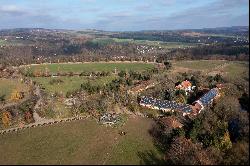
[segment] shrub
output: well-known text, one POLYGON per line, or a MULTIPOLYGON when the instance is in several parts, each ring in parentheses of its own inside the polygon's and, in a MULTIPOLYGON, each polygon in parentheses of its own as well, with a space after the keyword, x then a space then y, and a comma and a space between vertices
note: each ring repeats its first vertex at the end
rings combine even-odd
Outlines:
POLYGON ((172 64, 170 62, 166 61, 164 63, 166 69, 168 70, 172 68, 172 64))
POLYGON ((59 79, 53 79, 49 81, 49 84, 53 85, 56 84, 63 83, 63 80, 59 79))

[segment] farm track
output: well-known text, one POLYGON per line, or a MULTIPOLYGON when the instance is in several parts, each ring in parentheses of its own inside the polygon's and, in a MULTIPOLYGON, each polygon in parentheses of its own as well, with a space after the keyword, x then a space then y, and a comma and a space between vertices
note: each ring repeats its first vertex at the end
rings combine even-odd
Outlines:
POLYGON ((41 98, 40 88, 37 86, 36 85, 35 94, 38 98, 38 99, 35 106, 34 107, 33 113, 33 117, 36 123, 37 122, 42 122, 46 120, 46 119, 40 117, 38 113, 36 111, 39 107, 41 104, 42 96, 41 98))

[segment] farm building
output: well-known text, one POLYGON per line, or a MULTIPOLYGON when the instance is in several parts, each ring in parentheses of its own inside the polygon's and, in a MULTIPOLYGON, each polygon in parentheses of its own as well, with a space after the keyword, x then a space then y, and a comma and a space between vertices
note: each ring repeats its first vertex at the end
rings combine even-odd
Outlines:
POLYGON ((163 112, 176 111, 181 111, 183 113, 183 117, 184 116, 191 113, 192 111, 191 107, 189 105, 183 104, 178 103, 174 101, 162 100, 157 99, 150 97, 143 96, 139 104, 142 106, 144 106, 153 109, 162 110, 163 112))
POLYGON ((198 112, 197 111, 198 110, 198 111, 199 114, 202 109, 203 111, 203 109, 211 104, 215 98, 219 96, 219 89, 217 88, 213 88, 204 95, 201 98, 194 102, 194 106, 196 109, 197 110, 194 112, 198 112), (197 108, 200 108, 198 109, 197 108))
POLYGON ((183 116, 187 115, 191 113, 195 115, 196 115, 202 111, 203 109, 211 104, 215 98, 219 97, 219 88, 213 88, 204 95, 199 99, 192 104, 194 105, 181 104, 174 101, 162 100, 157 99, 150 97, 144 97, 146 96, 141 97, 141 99, 139 104, 142 106, 144 106, 153 109, 161 110, 164 112, 174 111, 178 111, 183 113, 183 116))

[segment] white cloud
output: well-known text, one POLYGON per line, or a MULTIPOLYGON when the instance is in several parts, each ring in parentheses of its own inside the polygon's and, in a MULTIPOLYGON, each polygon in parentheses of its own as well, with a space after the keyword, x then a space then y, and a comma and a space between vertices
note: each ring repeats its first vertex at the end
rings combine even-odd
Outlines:
POLYGON ((7 15, 5 14, 10 15, 20 15, 28 13, 28 11, 15 5, 2 5, 4 6, 0 6, 0 14, 3 15, 7 15))
POLYGON ((20 11, 20 8, 14 5, 2 5, 4 6, 0 6, 0 10, 4 12, 13 12, 20 11))

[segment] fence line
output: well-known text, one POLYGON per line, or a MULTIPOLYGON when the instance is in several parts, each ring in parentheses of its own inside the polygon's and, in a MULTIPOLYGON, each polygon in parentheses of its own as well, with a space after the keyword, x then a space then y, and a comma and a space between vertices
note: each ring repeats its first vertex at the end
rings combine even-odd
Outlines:
POLYGON ((33 123, 22 126, 24 127, 19 127, 11 128, 3 130, 0 131, 0 134, 11 133, 11 132, 15 132, 29 128, 31 128, 39 126, 51 125, 53 124, 65 122, 70 122, 72 121, 85 119, 89 117, 90 116, 79 116, 77 117, 67 118, 59 119, 55 119, 54 121, 54 119, 38 122, 33 123))

